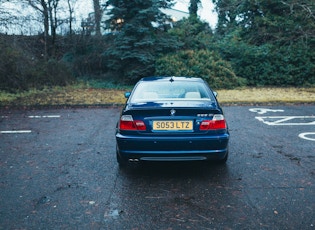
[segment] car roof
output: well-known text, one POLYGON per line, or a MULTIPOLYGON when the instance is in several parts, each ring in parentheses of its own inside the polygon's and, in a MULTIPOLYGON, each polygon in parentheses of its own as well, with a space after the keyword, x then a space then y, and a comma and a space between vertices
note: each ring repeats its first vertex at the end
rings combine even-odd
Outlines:
POLYGON ((205 81, 201 78, 196 77, 192 77, 174 76, 154 76, 150 77, 146 77, 142 78, 139 82, 143 82, 156 81, 184 81, 199 82, 203 82, 205 81))

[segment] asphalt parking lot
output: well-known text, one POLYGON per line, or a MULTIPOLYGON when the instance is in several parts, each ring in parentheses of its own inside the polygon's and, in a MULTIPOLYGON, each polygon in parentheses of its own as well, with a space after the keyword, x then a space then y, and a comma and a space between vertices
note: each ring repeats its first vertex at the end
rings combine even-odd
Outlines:
POLYGON ((115 156, 115 126, 121 108, 58 109, 42 110, 0 110, 0 229, 315 229, 315 105, 287 106, 235 106, 223 107, 230 129, 230 158, 225 166, 201 163, 154 163, 131 167, 127 169, 119 169, 115 156))

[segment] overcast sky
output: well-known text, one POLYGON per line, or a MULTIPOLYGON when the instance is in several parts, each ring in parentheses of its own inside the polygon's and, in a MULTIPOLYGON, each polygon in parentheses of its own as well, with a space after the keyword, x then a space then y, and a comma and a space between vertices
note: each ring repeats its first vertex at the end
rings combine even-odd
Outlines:
MULTIPOLYGON (((217 17, 216 13, 213 12, 214 6, 211 0, 201 0, 201 5, 198 12, 201 19, 208 22, 212 28, 215 28, 217 21, 217 17)), ((86 18, 88 14, 89 13, 93 11, 93 9, 92 0, 78 0, 77 2, 77 6, 76 6, 78 10, 75 12, 80 12, 76 15, 77 19, 86 18)), ((179 10, 186 12, 188 12, 189 0, 177 0, 177 4, 173 8, 179 10)))

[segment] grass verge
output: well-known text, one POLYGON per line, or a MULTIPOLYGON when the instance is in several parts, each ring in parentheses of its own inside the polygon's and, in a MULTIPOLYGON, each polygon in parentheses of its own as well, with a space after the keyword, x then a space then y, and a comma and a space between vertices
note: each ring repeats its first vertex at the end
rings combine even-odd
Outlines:
MULTIPOLYGON (((6 108, 14 107, 59 106, 88 106, 111 105, 121 105, 125 103, 124 92, 132 89, 121 90, 123 89, 106 89, 92 88, 85 86, 68 86, 66 87, 57 87, 49 89, 39 90, 34 90, 26 92, 14 94, 0 92, 0 106, 6 108)), ((313 88, 246 88, 230 90, 218 90, 218 100, 223 105, 242 105, 265 104, 269 105, 276 104, 315 104, 315 87, 313 88)))
POLYGON ((219 90, 218 100, 222 103, 229 104, 301 104, 315 104, 315 88, 242 88, 244 89, 226 90, 219 90))

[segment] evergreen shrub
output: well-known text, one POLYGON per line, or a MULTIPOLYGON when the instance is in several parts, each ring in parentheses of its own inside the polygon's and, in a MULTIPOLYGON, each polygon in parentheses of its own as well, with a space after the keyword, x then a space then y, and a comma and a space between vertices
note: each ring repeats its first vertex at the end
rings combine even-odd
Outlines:
POLYGON ((315 84, 315 53, 302 43, 298 43, 282 45, 268 43, 261 45, 257 45, 249 44, 241 40, 231 38, 227 36, 216 44, 217 48, 224 60, 228 60, 231 64, 237 76, 240 76, 246 79, 249 86, 306 86, 315 84))
POLYGON ((236 87, 245 85, 244 79, 237 77, 234 72, 229 62, 225 61, 215 52, 203 49, 205 50, 190 50, 180 51, 173 54, 169 54, 164 56, 160 58, 156 61, 156 75, 163 76, 181 76, 200 77, 207 81, 211 87, 217 89, 222 88, 226 88, 228 89, 236 87))

